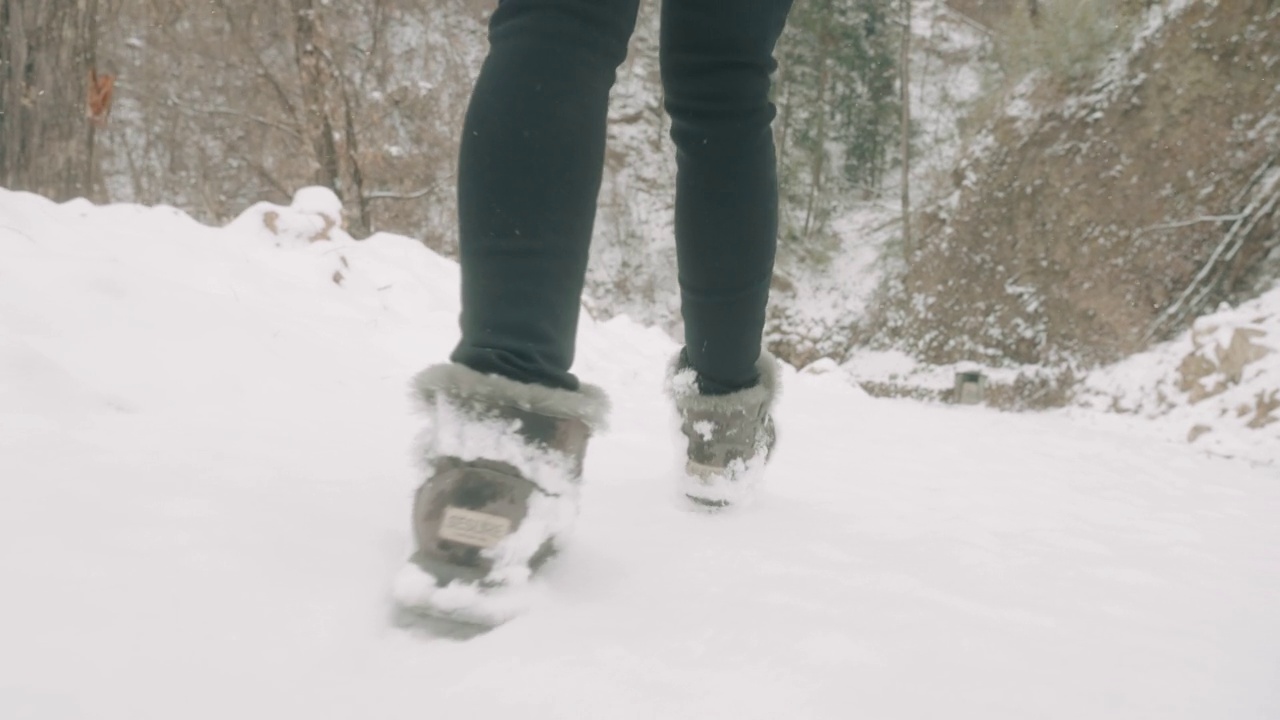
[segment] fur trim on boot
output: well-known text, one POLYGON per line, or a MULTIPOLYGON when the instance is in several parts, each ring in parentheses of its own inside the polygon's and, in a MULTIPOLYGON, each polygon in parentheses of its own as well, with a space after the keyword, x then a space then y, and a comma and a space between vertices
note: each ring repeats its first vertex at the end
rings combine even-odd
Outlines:
POLYGON ((418 373, 413 380, 415 395, 428 409, 438 394, 443 393, 451 397, 501 405, 512 405, 541 415, 581 420, 594 432, 607 430, 607 418, 610 408, 607 396, 601 388, 583 383, 578 392, 519 382, 501 376, 484 374, 458 364, 451 363, 432 366, 418 373))

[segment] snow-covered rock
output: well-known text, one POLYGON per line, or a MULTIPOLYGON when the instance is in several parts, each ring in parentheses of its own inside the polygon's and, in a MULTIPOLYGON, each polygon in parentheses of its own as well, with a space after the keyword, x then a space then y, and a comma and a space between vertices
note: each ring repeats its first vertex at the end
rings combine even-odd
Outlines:
POLYGON ((348 237, 344 230, 342 203, 332 190, 322 187, 305 187, 296 192, 289 206, 282 206, 267 202, 256 203, 243 212, 226 227, 234 232, 270 240, 281 246, 298 246, 320 241, 348 237))
POLYGON ((1216 453, 1238 456, 1265 463, 1280 462, 1280 286, 1258 297, 1235 308, 1226 307, 1199 319, 1181 337, 1092 374, 1083 384, 1078 402, 1085 406, 1155 419, 1169 434, 1216 453))

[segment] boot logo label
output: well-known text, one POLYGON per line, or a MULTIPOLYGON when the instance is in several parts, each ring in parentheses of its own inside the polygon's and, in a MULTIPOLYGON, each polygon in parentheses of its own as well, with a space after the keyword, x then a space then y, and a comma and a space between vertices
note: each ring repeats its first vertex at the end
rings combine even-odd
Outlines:
POLYGON ((447 505, 438 533, 442 539, 483 548, 492 548, 510 533, 511 521, 506 518, 447 505))

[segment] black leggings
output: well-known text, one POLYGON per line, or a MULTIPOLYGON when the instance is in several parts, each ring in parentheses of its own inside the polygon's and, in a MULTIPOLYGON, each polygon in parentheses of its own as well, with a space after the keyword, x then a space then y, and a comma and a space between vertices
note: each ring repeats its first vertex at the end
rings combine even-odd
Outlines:
MULTIPOLYGON (((465 122, 458 171, 459 230, 462 273, 462 338, 451 359, 479 371, 558 388, 577 389, 578 381, 571 373, 580 305, 604 157, 608 95, 634 27, 638 0, 502 0, 489 25, 490 50, 479 75, 465 122)), ((661 73, 677 156, 675 231, 687 361, 698 373, 705 393, 722 393, 753 386, 777 241, 778 201, 775 153, 770 128, 775 111, 768 98, 775 46, 792 0, 662 0, 661 73)))

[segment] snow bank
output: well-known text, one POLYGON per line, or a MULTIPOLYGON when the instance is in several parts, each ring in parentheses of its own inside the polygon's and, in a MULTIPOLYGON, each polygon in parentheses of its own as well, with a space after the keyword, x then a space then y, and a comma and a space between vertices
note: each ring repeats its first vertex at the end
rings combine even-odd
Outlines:
POLYGON ((1170 435, 1215 453, 1269 463, 1280 461, 1280 286, 1251 301, 1200 318, 1181 337, 1089 375, 1080 392, 1080 406, 1136 415, 1154 420, 1170 435))

